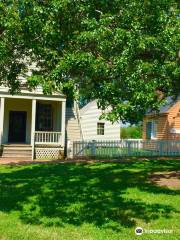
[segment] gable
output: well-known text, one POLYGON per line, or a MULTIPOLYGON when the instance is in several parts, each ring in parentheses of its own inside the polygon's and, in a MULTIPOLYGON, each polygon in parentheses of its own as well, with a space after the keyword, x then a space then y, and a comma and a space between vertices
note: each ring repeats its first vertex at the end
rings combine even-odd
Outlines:
POLYGON ((95 100, 90 102, 82 108, 81 107, 80 112, 81 116, 82 116, 93 107, 93 108, 96 107, 97 107, 97 101, 95 100))
POLYGON ((180 100, 177 100, 168 110, 167 112, 170 113, 175 113, 175 114, 179 112, 180 114, 180 100))

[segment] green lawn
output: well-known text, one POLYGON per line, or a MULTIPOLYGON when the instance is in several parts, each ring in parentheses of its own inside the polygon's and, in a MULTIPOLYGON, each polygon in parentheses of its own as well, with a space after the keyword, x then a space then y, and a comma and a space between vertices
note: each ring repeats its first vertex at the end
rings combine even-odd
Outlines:
POLYGON ((135 161, 131 163, 104 163, 82 164, 37 164, 22 166, 0 166, 0 240, 37 240, 41 239, 54 240, 110 240, 158 239, 176 240, 180 235, 180 203, 179 190, 171 189, 154 185, 148 182, 149 174, 155 172, 176 170, 180 168, 180 161, 176 160, 166 161, 152 161, 135 161), (144 234, 141 236, 136 236, 134 230, 137 225, 145 229, 168 229, 173 230, 173 234, 144 234))

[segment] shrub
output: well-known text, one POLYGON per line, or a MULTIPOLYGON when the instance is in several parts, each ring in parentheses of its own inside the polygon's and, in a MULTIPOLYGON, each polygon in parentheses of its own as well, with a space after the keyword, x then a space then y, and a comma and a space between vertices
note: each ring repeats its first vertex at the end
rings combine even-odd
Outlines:
POLYGON ((130 126, 121 128, 121 138, 123 139, 127 139, 131 138, 136 139, 142 138, 142 126, 140 125, 136 125, 138 126, 130 126))

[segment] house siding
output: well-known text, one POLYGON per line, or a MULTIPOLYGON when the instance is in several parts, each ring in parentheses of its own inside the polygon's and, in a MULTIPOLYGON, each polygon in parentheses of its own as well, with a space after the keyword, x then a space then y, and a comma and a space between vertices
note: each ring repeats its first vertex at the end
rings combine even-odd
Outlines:
POLYGON ((111 122, 104 120, 99 120, 100 117, 102 113, 103 112, 99 109, 98 109, 96 101, 93 101, 87 106, 85 111, 80 111, 81 113, 81 123, 83 134, 83 138, 86 140, 119 140, 120 138, 120 123, 117 122, 113 124, 111 122), (97 124, 98 122, 103 123, 105 124, 104 135, 97 135, 97 124))
POLYGON ((152 121, 156 121, 157 123, 157 139, 168 139, 168 119, 166 115, 161 115, 159 116, 154 116, 146 117, 143 122, 143 139, 146 139, 146 126, 147 122, 152 121))
POLYGON ((146 139, 146 125, 148 121, 156 120, 157 122, 157 139, 162 140, 180 139, 180 134, 175 134, 170 132, 172 128, 175 128, 176 130, 180 130, 180 101, 178 101, 165 113, 154 115, 150 115, 145 117, 143 123, 143 139, 146 139))
MULTIPOLYGON (((169 110, 168 119, 170 129, 175 128, 176 130, 180 130, 180 101, 179 101, 169 110)), ((178 134, 169 133, 169 139, 179 139, 180 141, 180 133, 178 134)))

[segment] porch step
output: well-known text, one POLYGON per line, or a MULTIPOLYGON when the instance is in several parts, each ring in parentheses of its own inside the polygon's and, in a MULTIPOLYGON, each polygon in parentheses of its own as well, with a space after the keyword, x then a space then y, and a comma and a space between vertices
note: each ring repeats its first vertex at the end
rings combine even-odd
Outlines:
POLYGON ((22 159, 26 160, 27 158, 27 160, 31 159, 32 155, 32 147, 30 145, 20 144, 5 144, 7 145, 3 145, 2 156, 3 159, 8 159, 6 158, 12 159, 16 158, 16 159, 18 158, 24 160, 22 159))
POLYGON ((11 147, 3 146, 3 149, 6 150, 14 150, 21 151, 32 150, 32 147, 19 147, 21 146, 15 147, 11 147))
POLYGON ((3 152, 2 156, 5 157, 31 157, 32 155, 31 151, 30 153, 23 153, 25 152, 21 153, 16 152, 18 153, 10 152, 12 153, 7 152, 5 153, 3 152))
POLYGON ((3 144, 3 148, 6 149, 4 148, 12 149, 16 148, 17 149, 32 149, 31 145, 27 144, 3 144))
POLYGON ((8 162, 9 163, 13 162, 11 163, 18 161, 16 162, 21 162, 32 161, 32 158, 27 157, 29 158, 25 157, 12 157, 14 158, 6 157, 0 157, 0 162, 5 162, 3 163, 7 162, 6 163, 8 162))

